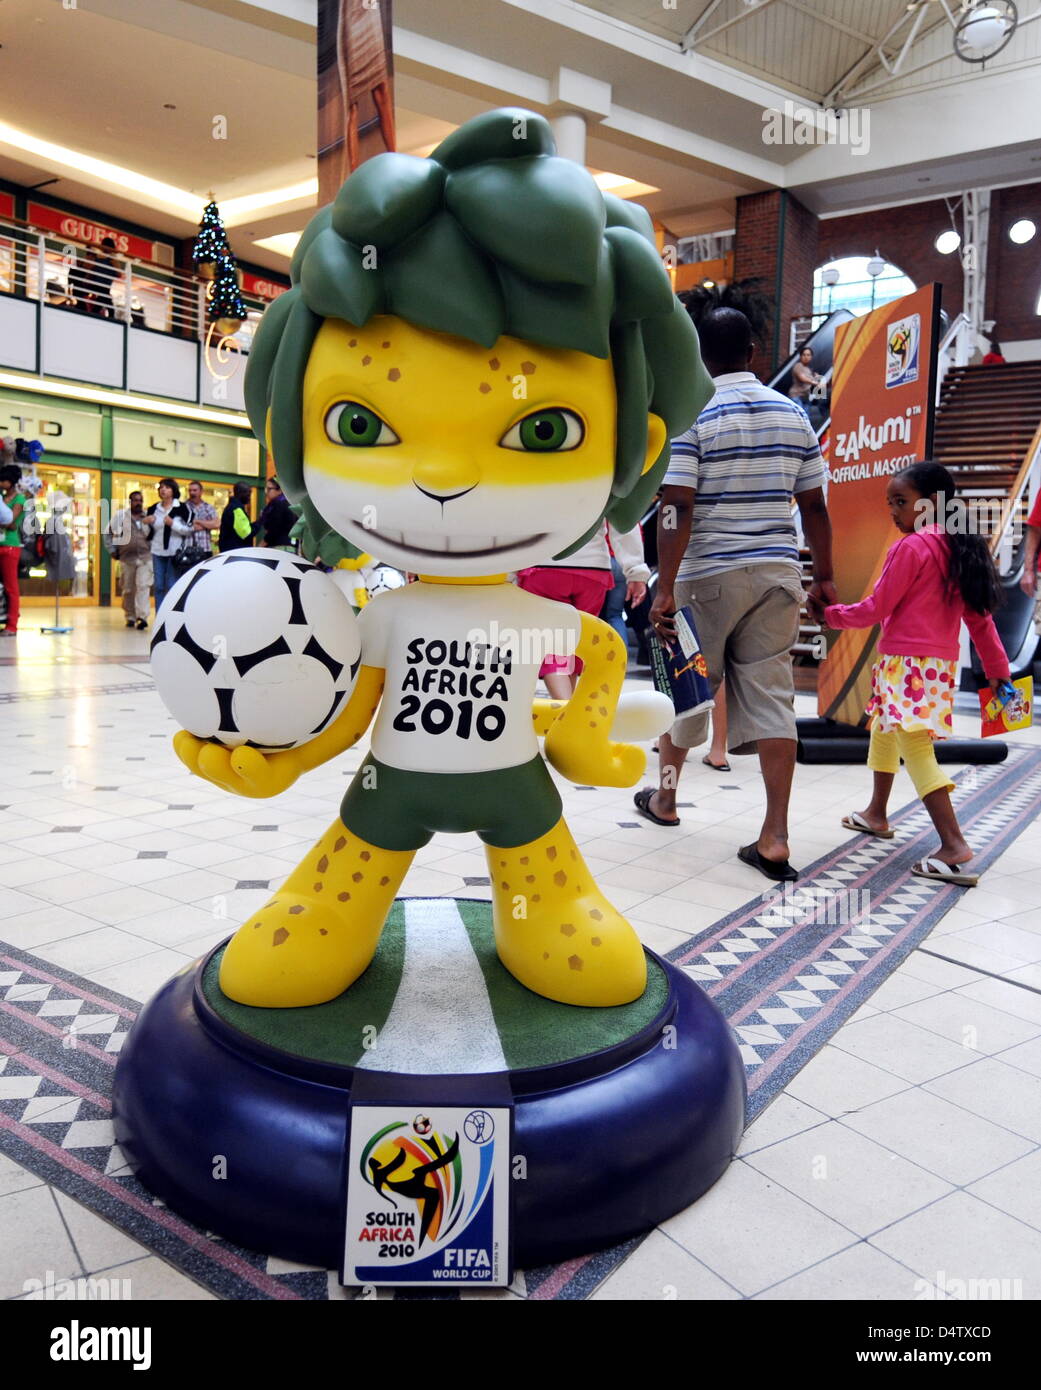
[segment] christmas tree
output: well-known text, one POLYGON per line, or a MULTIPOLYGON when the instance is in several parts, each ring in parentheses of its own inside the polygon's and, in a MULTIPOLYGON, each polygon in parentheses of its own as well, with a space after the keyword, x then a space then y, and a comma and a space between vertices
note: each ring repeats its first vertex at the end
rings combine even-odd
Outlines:
POLYGON ((218 331, 225 335, 235 333, 247 316, 247 309, 240 292, 236 265, 230 251, 225 251, 217 258, 216 271, 208 296, 207 315, 211 323, 216 324, 218 331))
POLYGON ((216 202, 211 199, 205 207, 200 225, 200 229, 192 253, 192 259, 197 272, 204 279, 215 279, 217 265, 222 255, 230 256, 230 249, 226 233, 216 202))

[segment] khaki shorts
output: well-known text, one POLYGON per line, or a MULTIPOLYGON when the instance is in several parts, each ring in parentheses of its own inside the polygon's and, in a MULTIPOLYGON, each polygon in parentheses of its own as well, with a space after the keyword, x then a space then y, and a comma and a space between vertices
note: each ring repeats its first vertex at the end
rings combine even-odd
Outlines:
MULTIPOLYGON (((772 738, 797 740, 791 648, 797 639, 803 591, 799 574, 791 564, 768 563, 743 566, 706 578, 676 581, 675 588, 676 607, 691 606, 714 693, 725 675, 728 719, 728 749, 735 754, 756 753, 759 739, 772 738)), ((669 736, 678 747, 692 748, 708 738, 709 710, 677 718, 669 736)))

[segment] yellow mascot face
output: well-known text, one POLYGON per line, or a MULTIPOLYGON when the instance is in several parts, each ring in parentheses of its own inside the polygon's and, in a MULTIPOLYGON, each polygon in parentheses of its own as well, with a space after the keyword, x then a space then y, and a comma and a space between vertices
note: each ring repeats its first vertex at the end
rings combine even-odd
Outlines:
MULTIPOLYGON (((594 525, 608 501, 614 468, 616 441, 616 392, 611 362, 576 351, 540 347, 505 335, 489 350, 460 337, 414 327, 396 316, 379 316, 360 329, 328 319, 318 332, 304 379, 304 482, 312 503, 334 530, 370 554, 399 568, 444 577, 472 577, 501 573, 543 563, 573 543, 594 525)), ((653 463, 664 442, 664 424, 653 416, 648 455, 653 463)))

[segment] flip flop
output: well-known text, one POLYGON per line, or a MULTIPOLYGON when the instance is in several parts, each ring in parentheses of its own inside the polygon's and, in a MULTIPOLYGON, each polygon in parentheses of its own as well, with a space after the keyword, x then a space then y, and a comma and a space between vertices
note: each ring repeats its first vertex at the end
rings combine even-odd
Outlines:
POLYGON ((676 827, 682 822, 677 818, 671 820, 662 818, 651 811, 649 803, 654 792, 654 788, 643 788, 633 796, 634 804, 639 814, 657 825, 668 827, 676 827))
POLYGON ((737 856, 742 862, 756 869, 769 879, 779 882, 795 882, 800 874, 788 861, 776 861, 767 859, 759 853, 756 843, 738 849, 737 856))
POLYGON ((964 871, 961 866, 952 866, 935 858, 927 858, 913 864, 911 871, 913 875, 927 879, 953 885, 969 887, 978 885, 980 875, 964 871))
POLYGON ((877 831, 870 827, 862 815, 855 811, 842 818, 841 824, 845 828, 880 839, 887 840, 894 838, 895 832, 891 829, 884 831, 877 831))
POLYGON ((712 762, 707 755, 702 758, 702 763, 713 770, 723 773, 732 771, 731 766, 728 761, 724 760, 721 764, 716 764, 712 762))

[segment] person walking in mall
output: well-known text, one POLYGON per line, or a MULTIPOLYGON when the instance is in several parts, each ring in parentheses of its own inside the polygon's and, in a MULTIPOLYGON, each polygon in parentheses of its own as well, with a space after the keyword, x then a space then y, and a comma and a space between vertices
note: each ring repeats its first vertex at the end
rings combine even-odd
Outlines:
POLYGON ((162 478, 158 484, 159 500, 146 511, 146 523, 150 528, 151 535, 150 546, 153 564, 155 605, 157 615, 168 592, 178 577, 173 564, 173 557, 181 548, 185 539, 193 533, 190 508, 180 501, 180 487, 173 478, 162 478))
POLYGON ((212 554, 212 532, 219 530, 220 518, 217 510, 212 504, 205 501, 203 484, 198 479, 188 482, 188 503, 193 513, 193 531, 192 548, 199 553, 200 558, 206 558, 212 554))
POLYGON ((106 544, 112 557, 119 561, 122 599, 126 627, 145 630, 150 614, 150 592, 153 581, 153 566, 151 550, 151 529, 147 523, 142 493, 135 490, 128 495, 128 506, 114 515, 105 536, 106 544))
POLYGON ((961 625, 964 621, 992 686, 1004 701, 1014 696, 1009 661, 992 616, 1004 596, 986 539, 950 522, 956 485, 947 469, 927 460, 904 469, 889 480, 884 499, 900 538, 890 549, 872 594, 858 603, 825 605, 810 597, 812 615, 835 630, 881 627, 867 710, 871 732, 867 766, 873 771, 873 794, 866 808, 843 817, 843 827, 880 839, 893 839, 886 812, 894 781, 902 760, 940 838, 940 848, 911 866, 913 875, 947 884, 975 887, 980 875, 967 867, 974 854, 963 835, 949 796, 955 785, 938 765, 933 740, 950 737, 959 663, 961 625))
MULTIPOLYGON (((766 794, 766 811, 758 839, 738 850, 738 857, 774 881, 793 881, 799 875, 789 862, 788 810, 797 744, 791 648, 797 638, 803 591, 792 500, 797 504, 814 568, 810 592, 824 603, 834 603, 830 523, 824 498, 825 464, 805 412, 784 396, 760 383, 750 369, 754 348, 749 320, 738 309, 716 308, 698 323, 703 358, 717 391, 691 428, 674 442, 663 488, 658 524, 659 579, 651 614, 652 628, 666 642, 676 641, 675 612, 690 605, 714 691, 726 679, 729 751, 738 754, 758 752, 766 794)), ((656 824, 677 826, 676 793, 687 750, 705 741, 708 713, 680 717, 659 741, 660 786, 641 790, 634 798, 638 811, 656 824)))
POLYGON ((246 483, 236 482, 233 487, 232 495, 223 511, 220 522, 218 543, 221 554, 229 550, 252 547, 254 533, 256 528, 249 518, 249 507, 253 490, 246 483))
MULTIPOLYGON (((645 561, 639 525, 625 534, 606 521, 580 548, 560 561, 521 570, 517 575, 517 586, 530 593, 570 605, 578 610, 601 616, 605 601, 615 583, 611 556, 618 560, 626 584, 625 601, 633 609, 644 600, 650 571, 645 561)), ((569 700, 583 667, 580 659, 562 652, 546 657, 539 671, 551 698, 569 700)))
POLYGON ((791 382, 788 393, 789 397, 799 405, 809 417, 810 395, 812 388, 820 382, 820 376, 813 368, 813 350, 808 346, 804 346, 799 353, 799 357, 792 369, 791 382))
POLYGON ((259 519, 259 527, 261 538, 258 543, 263 547, 289 550, 293 549, 290 537, 297 518, 276 477, 272 477, 267 480, 265 487, 265 504, 259 519))
POLYGON ((18 570, 22 544, 21 533, 21 520, 27 498, 21 490, 21 469, 15 464, 4 464, 0 469, 0 496, 10 512, 11 519, 2 533, 0 544, 0 579, 5 593, 6 609, 5 627, 0 632, 2 636, 16 636, 20 611, 20 599, 18 581, 18 570))

